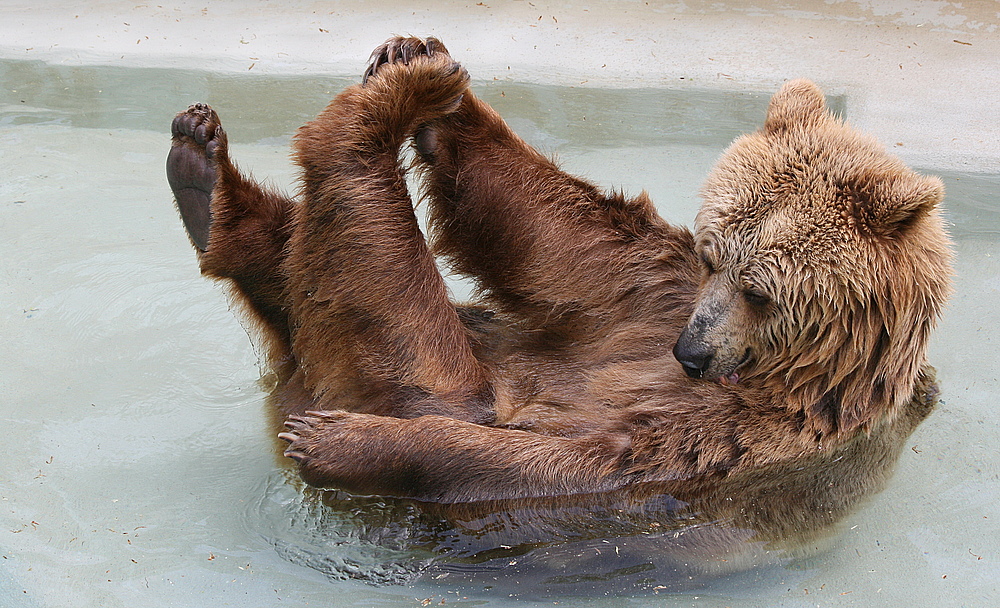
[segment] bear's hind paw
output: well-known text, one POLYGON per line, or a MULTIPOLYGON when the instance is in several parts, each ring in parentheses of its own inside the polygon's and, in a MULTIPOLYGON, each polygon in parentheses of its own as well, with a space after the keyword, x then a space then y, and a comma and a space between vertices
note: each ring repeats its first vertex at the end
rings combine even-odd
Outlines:
POLYGON ((194 245, 202 252, 207 251, 212 217, 210 202, 217 175, 217 161, 226 154, 226 138, 217 114, 210 106, 198 103, 175 116, 171 126, 172 142, 166 165, 167 180, 172 190, 185 227, 194 245))

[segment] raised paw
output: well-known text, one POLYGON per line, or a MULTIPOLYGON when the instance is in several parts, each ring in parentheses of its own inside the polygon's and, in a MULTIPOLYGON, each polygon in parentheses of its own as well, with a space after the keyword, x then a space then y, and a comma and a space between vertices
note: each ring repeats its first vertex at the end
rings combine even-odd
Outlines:
MULTIPOLYGON (((437 38, 430 37, 425 40, 414 37, 395 37, 388 40, 373 51, 363 78, 363 83, 367 83, 370 78, 376 74, 381 66, 398 62, 407 65, 416 57, 423 56, 432 57, 437 56, 450 57, 448 50, 437 38)), ((459 64, 454 63, 455 69, 460 69, 459 64)))
POLYGON ((210 204, 212 191, 216 181, 218 160, 226 154, 226 137, 216 112, 207 104, 193 104, 175 117, 171 125, 172 142, 166 165, 167 180, 172 190, 185 227, 193 244, 203 252, 207 250, 212 216, 210 204))

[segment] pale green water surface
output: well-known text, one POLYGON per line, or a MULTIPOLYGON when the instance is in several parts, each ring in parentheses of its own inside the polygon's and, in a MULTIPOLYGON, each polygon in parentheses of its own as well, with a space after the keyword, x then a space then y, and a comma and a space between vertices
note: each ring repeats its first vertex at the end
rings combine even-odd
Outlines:
MULTIPOLYGON (((276 452, 257 356, 219 288, 202 278, 172 203, 163 170, 172 115, 196 100, 210 103, 220 112, 240 166, 289 189, 295 183, 286 145, 295 128, 315 115, 335 92, 354 79, 237 77, 170 70, 54 67, 35 62, 0 62, 0 419, 7 437, 0 465, 0 606, 502 606, 518 604, 612 606, 981 606, 1000 604, 1000 555, 1000 427, 994 414, 1000 358, 1000 175, 945 174, 947 212, 958 251, 956 293, 932 345, 931 360, 939 369, 944 403, 913 435, 888 488, 848 518, 832 547, 806 560, 708 581, 672 593, 595 584, 582 596, 538 596, 497 572, 493 585, 456 574, 408 585, 376 585, 332 578, 308 543, 316 506, 276 452)), ((755 94, 543 87, 494 82, 477 88, 529 142, 558 157, 566 168, 610 188, 647 189, 669 221, 690 224, 697 209, 697 187, 726 143, 761 123, 769 92, 755 94)), ((328 537, 318 546, 330 559, 349 559, 356 548, 347 543, 340 556, 328 537)), ((850 119, 850 102, 837 98, 834 105, 850 119)))

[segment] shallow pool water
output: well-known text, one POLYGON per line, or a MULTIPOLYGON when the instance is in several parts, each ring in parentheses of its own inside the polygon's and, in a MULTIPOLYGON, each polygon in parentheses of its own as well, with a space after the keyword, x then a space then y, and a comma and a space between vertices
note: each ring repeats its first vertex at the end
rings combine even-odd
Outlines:
MULTIPOLYGON (((846 520, 830 547, 808 558, 670 590, 591 585, 583 597, 532 593, 499 571, 493 581, 455 571, 407 585, 377 585, 335 576, 364 558, 357 545, 314 533, 308 526, 329 514, 295 479, 273 438, 259 358, 218 287, 201 278, 163 176, 171 116, 195 100, 211 103, 223 117, 239 164, 285 188, 295 185, 286 145, 296 126, 313 117, 350 78, 229 76, 172 70, 56 67, 35 62, 0 62, 0 413, 8 440, 0 467, 0 606, 371 606, 554 604, 608 606, 979 606, 997 603, 1000 566, 995 540, 1000 537, 1000 425, 990 411, 1000 392, 1000 306, 1000 175, 945 174, 947 211, 958 251, 956 293, 931 347, 944 394, 938 410, 913 434, 889 486, 846 520)), ((566 88, 491 82, 477 88, 529 142, 558 157, 565 168, 608 187, 634 193, 645 187, 670 221, 690 224, 698 206, 697 187, 726 143, 761 123, 769 94, 566 88)), ((831 100, 850 119, 850 99, 831 100)))

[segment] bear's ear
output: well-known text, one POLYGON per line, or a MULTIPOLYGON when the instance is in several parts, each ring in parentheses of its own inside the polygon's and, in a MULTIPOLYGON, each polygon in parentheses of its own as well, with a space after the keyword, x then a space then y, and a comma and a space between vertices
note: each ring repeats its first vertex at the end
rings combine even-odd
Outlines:
POLYGON ((767 132, 780 132, 793 125, 814 123, 828 117, 824 95, 820 88, 811 81, 804 79, 796 79, 788 82, 773 96, 770 102, 764 127, 767 132))
POLYGON ((855 191, 855 215, 861 224, 866 226, 872 233, 883 235, 895 234, 903 231, 933 210, 943 200, 944 186, 940 179, 909 172, 907 174, 897 175, 881 180, 873 180, 855 191))

